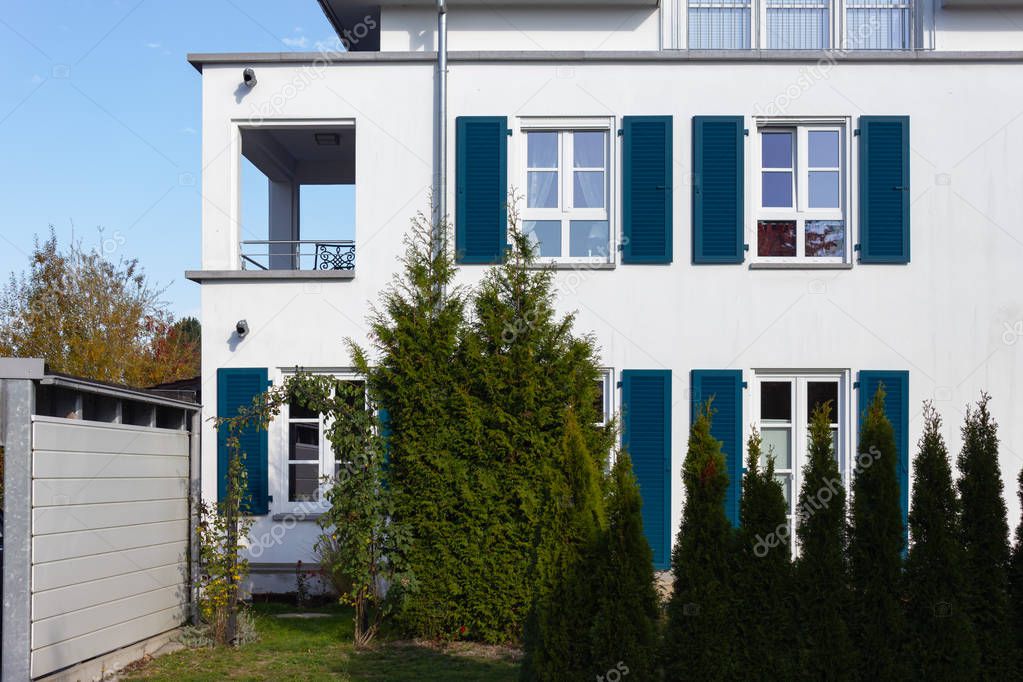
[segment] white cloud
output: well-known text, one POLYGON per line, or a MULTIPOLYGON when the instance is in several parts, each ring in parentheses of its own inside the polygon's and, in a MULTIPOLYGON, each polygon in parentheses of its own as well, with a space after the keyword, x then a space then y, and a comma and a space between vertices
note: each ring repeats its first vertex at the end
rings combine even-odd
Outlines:
POLYGON ((309 42, 307 36, 298 36, 300 37, 292 38, 287 37, 280 39, 286 46, 296 48, 304 48, 308 46, 309 42))
POLYGON ((157 49, 161 47, 161 43, 157 42, 149 42, 145 44, 147 48, 153 49, 157 49))
POLYGON ((320 52, 324 52, 328 53, 333 52, 341 52, 345 51, 344 45, 338 37, 332 37, 325 39, 316 41, 314 44, 315 49, 320 52))
POLYGON ((189 126, 188 126, 181 129, 181 132, 187 134, 192 135, 196 134, 197 131, 193 128, 189 126))

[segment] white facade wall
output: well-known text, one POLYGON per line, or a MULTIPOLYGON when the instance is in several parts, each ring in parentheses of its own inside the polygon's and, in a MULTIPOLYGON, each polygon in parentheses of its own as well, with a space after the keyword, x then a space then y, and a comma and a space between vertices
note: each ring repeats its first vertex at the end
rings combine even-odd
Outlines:
MULTIPOLYGON (((639 6, 635 3, 581 8, 577 5, 553 2, 546 6, 487 3, 483 6, 454 6, 448 14, 449 49, 456 51, 471 50, 579 50, 596 51, 682 49, 686 48, 686 0, 664 0, 659 7, 639 6)), ((917 6, 920 47, 942 51, 991 50, 1023 50, 1023 8, 1012 0, 1002 3, 976 3, 966 0, 946 4, 938 0, 922 0, 917 6)), ((383 6, 380 20, 381 51, 434 51, 436 47, 436 11, 430 7, 398 6, 383 6)))
MULTIPOLYGON (((1023 248, 1023 167, 1016 158, 1023 145, 1023 62, 998 60, 841 62, 813 73, 813 61, 609 61, 517 59, 471 62, 454 57, 450 67, 449 212, 454 212, 454 118, 461 115, 503 115, 515 130, 517 117, 613 117, 618 128, 624 115, 674 116, 674 262, 670 265, 622 265, 606 270, 558 271, 561 308, 578 312, 577 330, 595 332, 604 362, 619 377, 623 369, 672 369, 672 538, 679 528, 682 499, 680 473, 689 427, 689 374, 692 369, 742 369, 747 381, 755 370, 839 370, 852 379, 862 369, 909 370, 911 456, 921 432, 921 404, 932 399, 944 419, 949 448, 956 453, 965 404, 985 390, 993 394, 992 411, 1001 426, 1001 458, 1011 522, 1019 517, 1014 478, 1023 464, 1023 343, 1013 330, 1023 316, 1018 274, 1023 248), (850 132, 860 115, 909 115, 911 128, 912 260, 908 265, 853 265, 846 269, 762 270, 745 265, 691 265, 691 118, 696 115, 743 115, 752 131, 755 117, 774 106, 789 117, 846 117, 850 132)), ((356 123, 356 275, 351 281, 316 280, 206 282, 202 287, 204 418, 215 413, 217 367, 268 367, 271 379, 290 366, 343 369, 352 365, 343 338, 366 345, 366 314, 395 271, 409 217, 427 209, 432 169, 433 62, 410 60, 338 63, 315 73, 300 64, 254 64, 260 84, 238 103, 234 96, 244 64, 206 65, 203 74, 203 270, 238 269, 237 129, 259 111, 265 120, 350 119, 356 123), (230 341, 236 319, 247 319, 253 331, 241 342, 230 341)), ((259 562, 310 561, 318 527, 308 521, 295 524, 260 550, 259 562)), ((270 432, 271 515, 258 519, 252 535, 275 538, 273 514, 285 511, 283 426, 270 432)), ((203 492, 216 495, 216 436, 209 422, 203 419, 203 492)), ((619 186, 621 139, 612 136, 616 159, 610 186, 619 186)), ((467 284, 479 279, 485 267, 464 266, 460 276, 467 284)), ((509 146, 510 183, 517 175, 516 139, 509 146)), ((611 234, 620 236, 620 202, 615 198, 611 234)), ((849 135, 852 176, 857 170, 856 139, 849 135)), ((751 243, 754 222, 747 194, 747 243, 751 243)), ((851 240, 858 243, 855 204, 852 200, 851 240)), ((744 423, 751 423, 750 391, 745 391, 744 423)), ((849 380, 844 397, 856 403, 849 380)), ((747 189, 754 183, 747 164, 747 189)))
POLYGON ((32 417, 31 675, 38 677, 165 632, 183 624, 189 615, 189 432, 36 416, 32 417))

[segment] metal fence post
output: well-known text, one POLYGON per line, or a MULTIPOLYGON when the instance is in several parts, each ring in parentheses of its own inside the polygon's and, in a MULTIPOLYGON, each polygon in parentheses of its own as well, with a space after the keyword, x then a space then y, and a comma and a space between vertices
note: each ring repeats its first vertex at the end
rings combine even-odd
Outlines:
POLYGON ((4 680, 30 680, 31 580, 31 515, 32 493, 31 460, 32 454, 31 419, 34 403, 34 382, 29 379, 4 379, 3 383, 4 401, 4 530, 2 641, 2 657, 0 661, 0 677, 4 680))

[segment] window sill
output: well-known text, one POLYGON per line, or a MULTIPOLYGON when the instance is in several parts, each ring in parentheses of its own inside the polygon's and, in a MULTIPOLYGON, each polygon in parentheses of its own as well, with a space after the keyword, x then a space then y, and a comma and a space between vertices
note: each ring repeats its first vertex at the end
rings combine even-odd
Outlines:
POLYGON ((185 277, 192 281, 200 283, 207 281, 303 281, 350 280, 354 278, 355 274, 352 270, 345 271, 329 270, 253 270, 191 270, 185 272, 185 277))
POLYGON ((293 512, 274 513, 271 518, 273 522, 282 522, 290 520, 297 522, 317 522, 326 512, 305 512, 297 511, 293 512))
POLYGON ((761 262, 752 262, 748 265, 750 270, 849 270, 853 267, 852 263, 810 263, 812 262, 800 263, 795 262, 789 263, 761 262))
POLYGON ((602 270, 615 270, 617 264, 613 262, 563 262, 551 261, 549 262, 537 262, 531 265, 529 269, 538 270, 549 269, 558 270, 579 271, 602 270))

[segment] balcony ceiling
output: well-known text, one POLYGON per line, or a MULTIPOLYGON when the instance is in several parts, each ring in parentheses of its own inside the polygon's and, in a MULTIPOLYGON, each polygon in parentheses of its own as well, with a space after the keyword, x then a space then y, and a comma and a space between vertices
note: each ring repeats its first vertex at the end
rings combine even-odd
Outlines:
POLYGON ((355 184, 355 154, 356 132, 354 126, 307 126, 278 128, 268 127, 242 129, 242 154, 272 181, 295 181, 301 184, 355 184), (319 144, 316 140, 316 134, 335 136, 337 144, 319 144))

